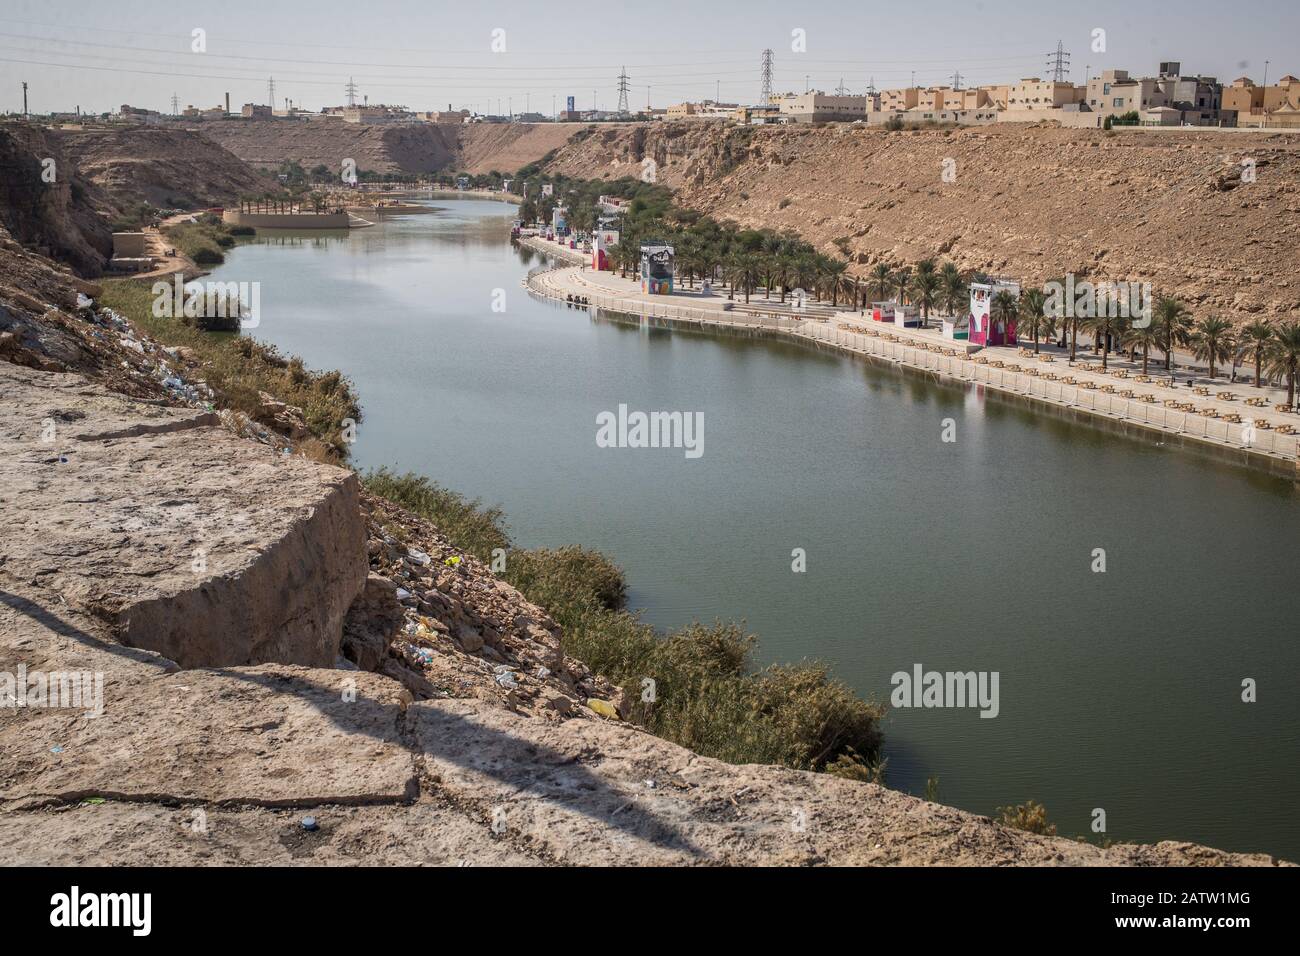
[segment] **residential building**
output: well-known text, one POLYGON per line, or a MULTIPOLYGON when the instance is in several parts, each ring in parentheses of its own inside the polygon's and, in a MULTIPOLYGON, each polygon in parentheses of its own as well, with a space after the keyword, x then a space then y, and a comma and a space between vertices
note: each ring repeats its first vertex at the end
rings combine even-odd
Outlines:
POLYGON ((1071 83, 1042 80, 1036 76, 1022 79, 1010 88, 1006 109, 1012 111, 1031 111, 1058 110, 1067 105, 1081 102, 1084 98, 1085 91, 1071 83))
POLYGON ((883 112, 895 112, 904 111, 920 105, 921 89, 916 87, 895 89, 887 89, 880 92, 877 110, 883 112))
POLYGON ((1166 98, 1157 78, 1132 78, 1126 70, 1105 70, 1100 76, 1090 79, 1087 84, 1086 101, 1091 110, 1100 117, 1120 115, 1168 105, 1166 98))
POLYGON ((245 118, 249 118, 260 119, 273 117, 273 110, 271 106, 247 103, 241 108, 241 115, 245 118))
POLYGON ((1224 121, 1239 126, 1283 126, 1290 127, 1296 125, 1294 117, 1300 109, 1300 80, 1289 74, 1280 79, 1276 85, 1266 87, 1257 85, 1248 77, 1240 77, 1222 91, 1221 109, 1224 121))
POLYGON ((868 98, 864 95, 833 95, 820 92, 811 92, 803 94, 787 96, 779 102, 779 113, 787 122, 824 122, 866 120, 868 109, 868 98))

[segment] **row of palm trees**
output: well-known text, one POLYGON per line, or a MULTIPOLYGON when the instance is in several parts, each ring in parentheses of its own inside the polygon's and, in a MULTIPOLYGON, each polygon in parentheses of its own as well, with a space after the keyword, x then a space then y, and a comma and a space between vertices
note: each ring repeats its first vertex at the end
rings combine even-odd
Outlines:
POLYGON ((1171 370, 1174 349, 1188 348, 1196 358, 1207 363, 1210 379, 1215 377, 1222 363, 1253 362, 1255 387, 1261 387, 1265 371, 1288 384, 1288 404, 1294 405, 1300 361, 1300 321, 1274 323, 1258 317, 1241 326, 1214 314, 1195 321, 1185 304, 1170 296, 1157 298, 1148 322, 1104 313, 1090 318, 1063 317, 1048 309, 1046 292, 1031 287, 1016 297, 1006 290, 996 293, 991 303, 992 316, 1004 322, 1016 321, 1018 335, 1031 338, 1036 353, 1041 340, 1054 337, 1058 331, 1070 337, 1070 358, 1076 358, 1079 331, 1091 332, 1093 351, 1101 353, 1103 369, 1107 367, 1111 351, 1127 350, 1135 358, 1140 352, 1143 375, 1149 372, 1151 349, 1163 352, 1165 370, 1171 370))
MULTIPOLYGON (((848 262, 820 253, 798 237, 767 232, 745 232, 732 229, 695 229, 652 221, 625 224, 620 243, 613 251, 615 264, 624 276, 636 274, 640 264, 640 237, 658 236, 675 246, 678 275, 693 289, 697 280, 723 281, 732 297, 743 295, 746 304, 759 289, 768 300, 776 294, 783 303, 794 289, 813 294, 831 305, 865 309, 871 301, 897 301, 917 306, 923 328, 938 309, 949 316, 968 313, 970 282, 984 279, 979 273, 964 273, 953 263, 926 258, 910 266, 893 267, 878 262, 864 279, 850 274, 848 262)), ((1068 340, 1071 360, 1077 357, 1080 332, 1090 334, 1093 354, 1099 353, 1106 368, 1112 351, 1128 350, 1135 359, 1140 353, 1144 375, 1149 371, 1151 350, 1162 352, 1164 368, 1171 371, 1175 348, 1187 348, 1208 365, 1211 379, 1224 363, 1252 362, 1256 387, 1261 386, 1265 372, 1287 383, 1289 404, 1294 405, 1300 367, 1300 323, 1254 320, 1240 327, 1214 314, 1196 321, 1185 304, 1170 295, 1157 298, 1148 323, 1134 323, 1131 319, 1107 314, 1086 318, 1053 314, 1043 288, 1027 288, 1017 297, 1005 290, 995 294, 990 310, 997 321, 1016 322, 1019 336, 1031 338, 1036 353, 1041 342, 1058 335, 1068 340)))

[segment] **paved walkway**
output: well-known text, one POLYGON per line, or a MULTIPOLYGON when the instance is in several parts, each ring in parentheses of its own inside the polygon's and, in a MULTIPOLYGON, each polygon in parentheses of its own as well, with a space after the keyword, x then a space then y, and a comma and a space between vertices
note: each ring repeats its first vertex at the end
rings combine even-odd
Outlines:
MULTIPOLYGON (((1176 362, 1173 379, 1153 357, 1145 381, 1138 362, 1113 353, 1103 371, 1100 358, 1081 348, 1073 365, 1066 349, 1041 344, 1039 354, 1025 347, 990 347, 969 354, 964 342, 945 340, 938 329, 906 329, 870 321, 857 312, 839 311, 822 302, 799 312, 790 305, 752 295, 750 304, 715 293, 709 297, 688 289, 667 297, 644 294, 638 281, 580 265, 533 271, 527 284, 534 293, 564 301, 568 295, 584 296, 594 306, 631 314, 731 326, 767 328, 920 369, 938 372, 1115 421, 1128 422, 1228 448, 1248 451, 1291 466, 1280 470, 1291 475, 1300 463, 1300 449, 1295 432, 1300 432, 1300 415, 1284 410, 1285 390, 1229 381, 1225 375, 1210 381, 1203 370, 1176 362)), ((586 262, 586 255, 537 237, 528 237, 523 243, 562 260, 586 262)))

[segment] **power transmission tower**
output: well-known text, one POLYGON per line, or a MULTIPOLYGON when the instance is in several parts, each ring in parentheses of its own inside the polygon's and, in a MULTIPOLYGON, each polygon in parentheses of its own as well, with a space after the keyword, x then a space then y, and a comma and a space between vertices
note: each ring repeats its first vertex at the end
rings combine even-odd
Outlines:
POLYGON ((836 94, 841 97, 847 95, 847 90, 844 85, 843 78, 841 75, 840 83, 836 89, 836 94))
POLYGON ((179 115, 179 107, 177 95, 174 92, 171 98, 172 115, 175 116, 179 115))
POLYGON ((275 108, 275 82, 273 77, 268 78, 268 93, 269 105, 273 111, 275 108))
POLYGON ((761 87, 760 105, 766 107, 772 105, 772 82, 773 52, 770 48, 764 50, 762 56, 761 87))
POLYGON ((959 71, 955 71, 952 80, 952 88, 955 90, 960 90, 961 88, 962 77, 959 71))
POLYGON ((22 82, 23 94, 23 114, 25 119, 29 117, 28 102, 28 83, 24 81, 22 82))
POLYGON ((1060 83, 1065 82, 1065 78, 1069 72, 1069 66, 1070 54, 1064 51, 1063 42, 1059 41, 1056 51, 1048 54, 1047 66, 1052 72, 1054 82, 1060 83))
POLYGON ((355 106, 355 99, 358 89, 351 77, 345 87, 345 91, 347 95, 347 105, 351 107, 355 106))
POLYGON ((877 91, 874 85, 874 76, 869 78, 869 83, 867 89, 867 93, 874 95, 877 91))
POLYGON ((618 92, 619 94, 617 110, 619 114, 624 115, 630 112, 628 100, 629 84, 629 79, 624 66, 618 78, 618 92))

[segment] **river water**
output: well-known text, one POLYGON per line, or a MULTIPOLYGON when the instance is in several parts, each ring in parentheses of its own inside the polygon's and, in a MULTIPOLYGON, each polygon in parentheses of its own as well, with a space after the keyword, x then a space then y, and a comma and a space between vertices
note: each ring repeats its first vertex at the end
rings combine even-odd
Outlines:
POLYGON ((508 243, 509 205, 448 199, 437 211, 339 235, 264 234, 236 250, 212 278, 262 282, 260 337, 320 368, 340 368, 358 385, 366 416, 354 453, 357 465, 410 469, 505 510, 517 546, 584 544, 609 553, 628 573, 631 604, 659 627, 737 617, 760 637, 760 663, 818 659, 862 695, 888 701, 893 673, 914 670, 998 672, 998 715, 990 720, 973 708, 892 709, 885 723, 889 785, 918 794, 937 776, 940 801, 989 815, 1006 804, 1038 800, 1064 835, 1087 834, 1100 807, 1113 840, 1185 840, 1300 859, 1299 589, 1294 544, 1300 528, 1300 503, 1291 484, 1158 445, 1035 414, 1009 400, 782 341, 656 328, 529 298, 519 283, 537 257, 508 243), (629 409, 702 415, 702 450, 598 447, 597 415, 629 409), (1257 681, 1257 702, 1242 702, 1242 681, 1257 681), (795 548, 806 554, 806 572, 792 571, 795 548), (945 419, 952 419, 955 441, 941 441, 945 419))

